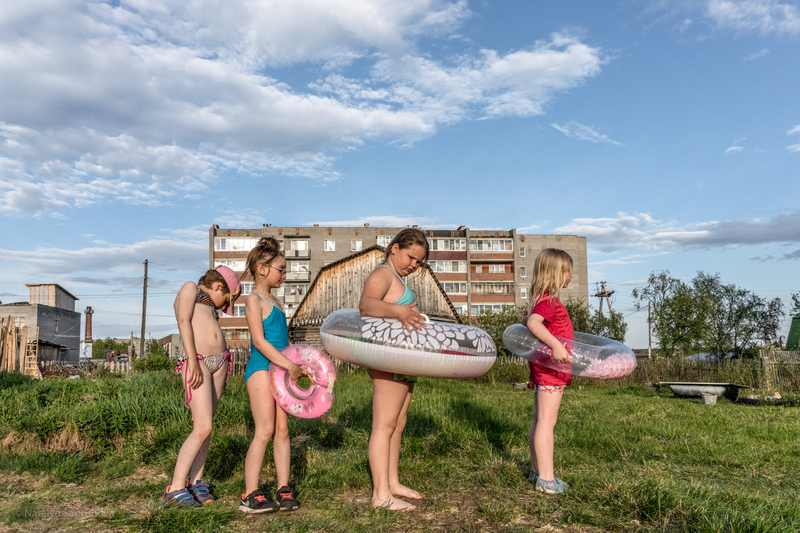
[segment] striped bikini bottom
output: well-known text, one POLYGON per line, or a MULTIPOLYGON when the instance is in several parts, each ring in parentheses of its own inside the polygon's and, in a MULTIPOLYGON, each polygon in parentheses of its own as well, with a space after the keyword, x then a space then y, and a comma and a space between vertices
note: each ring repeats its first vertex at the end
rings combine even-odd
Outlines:
MULTIPOLYGON (((228 363, 227 374, 225 384, 226 386, 233 368, 232 355, 229 349, 224 352, 207 356, 197 354, 197 359, 204 362, 212 375, 218 371, 226 360, 228 363)), ((184 374, 185 400, 185 407, 190 408, 188 403, 191 399, 191 388, 186 381, 186 377, 184 374)), ((182 368, 185 363, 185 358, 183 359, 179 359, 176 366, 176 371, 181 372, 182 368)))

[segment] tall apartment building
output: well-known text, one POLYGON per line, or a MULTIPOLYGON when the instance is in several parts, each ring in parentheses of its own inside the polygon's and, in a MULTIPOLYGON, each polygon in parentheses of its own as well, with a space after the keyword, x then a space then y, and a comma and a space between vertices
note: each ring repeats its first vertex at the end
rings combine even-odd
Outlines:
MULTIPOLYGON (((485 310, 498 310, 506 306, 527 304, 534 260, 542 249, 553 247, 565 250, 572 256, 574 263, 572 283, 562 296, 588 299, 588 275, 586 238, 572 235, 543 235, 519 234, 515 229, 499 231, 473 230, 463 226, 452 230, 423 230, 429 241, 429 264, 460 315, 477 314, 485 310)), ((275 294, 283 302, 287 318, 291 318, 320 269, 324 266, 375 244, 386 246, 403 227, 371 227, 368 223, 361 227, 276 227, 266 224, 259 229, 222 229, 215 225, 209 229, 209 268, 225 265, 239 273, 243 281, 243 295, 252 291, 252 278, 244 273, 246 255, 263 235, 274 237, 281 244, 287 263, 287 276, 283 285, 275 294)), ((239 341, 249 343, 243 302, 235 305, 235 317, 221 317, 220 324, 232 345, 239 341)))

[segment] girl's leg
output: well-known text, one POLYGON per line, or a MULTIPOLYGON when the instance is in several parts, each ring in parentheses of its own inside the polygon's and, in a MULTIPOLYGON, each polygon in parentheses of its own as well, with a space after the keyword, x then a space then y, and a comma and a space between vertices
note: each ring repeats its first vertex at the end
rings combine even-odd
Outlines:
POLYGON ((370 369, 369 374, 373 381, 373 421, 368 450, 368 456, 373 482, 373 489, 372 502, 375 507, 386 507, 391 510, 410 510, 416 508, 407 502, 393 497, 389 485, 389 472, 391 457, 391 441, 397 425, 398 418, 409 396, 409 383, 401 381, 394 381, 394 374, 370 369))
MULTIPOLYGON (((179 451, 171 486, 172 491, 184 488, 186 481, 189 476, 191 468, 201 449, 209 438, 212 430, 213 406, 212 378, 208 369, 204 363, 200 362, 199 367, 202 374, 202 384, 196 389, 192 390, 192 397, 189 403, 193 419, 193 429, 179 451)), ((182 373, 185 384, 185 373, 188 365, 183 365, 182 373)))
POLYGON ((288 430, 288 416, 286 412, 275 404, 275 430, 273 440, 273 450, 276 469, 277 487, 279 489, 288 485, 290 472, 290 460, 291 454, 289 433, 288 430))
POLYGON ((535 427, 532 420, 533 437, 532 458, 536 461, 534 465, 541 479, 548 480, 554 479, 553 455, 554 449, 554 430, 562 397, 562 393, 540 390, 537 386, 534 415, 535 427))
POLYGON ((409 389, 397 420, 396 426, 390 441, 389 472, 389 486, 392 495, 397 496, 415 499, 421 499, 422 495, 417 491, 402 485, 399 480, 399 475, 398 468, 402 435, 407 421, 407 413, 412 399, 414 383, 408 383, 409 389))
POLYGON ((538 468, 537 457, 534 443, 534 439, 538 420, 538 387, 534 389, 534 404, 531 422, 529 427, 528 440, 531 457, 531 468, 533 471, 538 473, 538 468))
POLYGON ((246 487, 245 494, 249 494, 259 488, 259 479, 267 446, 274 433, 276 413, 277 407, 270 391, 269 371, 258 371, 253 373, 247 382, 247 387, 255 425, 255 434, 246 456, 245 463, 245 481, 246 487))
MULTIPOLYGON (((229 361, 226 361, 212 376, 211 382, 212 390, 212 421, 215 414, 225 387, 225 383, 228 375, 228 367, 229 361)), ((211 435, 209 434, 200 449, 191 467, 190 474, 190 482, 194 483, 202 479, 203 472, 209 449, 211 435)))

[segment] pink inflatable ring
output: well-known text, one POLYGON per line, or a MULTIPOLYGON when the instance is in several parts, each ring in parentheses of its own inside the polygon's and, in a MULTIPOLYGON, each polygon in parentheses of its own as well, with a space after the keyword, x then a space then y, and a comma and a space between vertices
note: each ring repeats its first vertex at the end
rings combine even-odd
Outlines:
POLYGON ((329 411, 334 400, 333 389, 337 374, 334 364, 317 348, 301 344, 292 344, 281 350, 282 354, 295 364, 307 366, 310 374, 311 386, 305 390, 292 380, 288 372, 282 367, 272 363, 269 370, 272 394, 279 406, 288 413, 301 418, 316 418, 329 411))

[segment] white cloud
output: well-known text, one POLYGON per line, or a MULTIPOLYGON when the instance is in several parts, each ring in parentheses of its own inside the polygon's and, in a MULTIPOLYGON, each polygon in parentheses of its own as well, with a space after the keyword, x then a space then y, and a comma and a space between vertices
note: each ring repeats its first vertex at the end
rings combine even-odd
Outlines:
POLYGON ((728 148, 727 148, 724 153, 726 154, 731 153, 735 153, 743 151, 743 147, 739 146, 732 146, 728 148))
POLYGON ((787 150, 788 150, 791 152, 800 152, 800 144, 797 144, 793 145, 787 146, 787 150))
POLYGON ((410 142, 434 134, 443 124, 510 115, 529 116, 543 113, 555 96, 598 74, 604 61, 600 50, 562 33, 506 55, 490 50, 441 59, 415 49, 419 37, 445 38, 471 15, 465 1, 415 0, 399 3, 388 0, 304 0, 288 3, 276 0, 127 2, 116 4, 70 0, 34 0, 5 8, 0 23, 0 192, 0 213, 8 215, 49 214, 111 200, 154 206, 180 196, 195 197, 226 171, 261 176, 281 174, 330 182, 340 177, 334 166, 338 153, 374 141, 410 142), (306 87, 293 87, 268 75, 272 68, 302 64, 305 71, 316 69, 326 76, 306 87), (344 72, 357 58, 363 61, 350 78, 344 72))
MULTIPOLYGON (((363 226, 365 223, 371 226, 384 227, 400 227, 416 225, 420 227, 429 227, 429 223, 433 221, 426 217, 420 217, 401 215, 384 215, 382 216, 369 216, 352 219, 332 221, 312 221, 309 225, 316 223, 322 226, 339 226, 350 227, 363 226)), ((448 225, 448 228, 458 226, 448 225)), ((430 226, 432 229, 439 226, 430 226)))
POLYGON ((542 227, 546 224, 546 220, 545 222, 533 224, 531 225, 517 228, 517 233, 522 234, 529 234, 534 232, 542 227))
POLYGON ((797 134, 800 133, 800 125, 798 125, 787 131, 787 135, 797 134))
POLYGON ((746 0, 742 1, 722 0, 709 0, 706 7, 706 14, 719 28, 741 32, 755 32, 764 35, 772 34, 783 35, 800 35, 800 15, 797 6, 772 0, 746 0))
POLYGON ((757 52, 751 54, 745 57, 744 60, 749 61, 757 59, 769 55, 770 51, 767 47, 757 52))
POLYGON ((618 146, 625 146, 621 143, 610 139, 607 135, 599 133, 590 127, 574 122, 569 122, 564 125, 555 124, 551 124, 551 126, 571 138, 593 142, 602 142, 612 144, 618 146))
POLYGON ((590 246, 596 246, 604 251, 612 251, 631 247, 662 250, 700 248, 708 249, 735 246, 756 246, 775 243, 800 243, 800 212, 777 215, 770 220, 752 219, 743 219, 728 221, 713 221, 682 225, 673 222, 667 223, 656 220, 648 214, 640 213, 633 214, 619 213, 616 217, 591 219, 592 218, 574 219, 567 225, 554 229, 555 233, 576 234, 586 236, 590 246))

